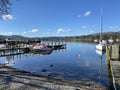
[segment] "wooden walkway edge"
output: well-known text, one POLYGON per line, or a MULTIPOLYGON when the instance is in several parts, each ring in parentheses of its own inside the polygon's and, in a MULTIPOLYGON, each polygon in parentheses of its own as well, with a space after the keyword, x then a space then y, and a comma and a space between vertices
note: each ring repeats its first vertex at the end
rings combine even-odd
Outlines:
POLYGON ((113 80, 114 89, 116 90, 120 90, 120 61, 114 61, 110 60, 111 67, 113 80))
MULTIPOLYGON (((107 56, 109 60, 108 59, 110 67, 112 76, 112 80, 113 84, 115 90, 120 90, 120 46, 117 44, 115 44, 111 46, 108 48, 110 49, 106 48, 106 56, 107 56)), ((106 60, 107 60, 107 59, 106 58, 106 60)))

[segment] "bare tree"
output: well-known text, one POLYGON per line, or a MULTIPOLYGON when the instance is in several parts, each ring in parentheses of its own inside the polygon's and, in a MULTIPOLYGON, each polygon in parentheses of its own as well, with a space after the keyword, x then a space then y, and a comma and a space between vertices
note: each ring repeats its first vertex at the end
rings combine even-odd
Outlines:
POLYGON ((10 13, 10 7, 11 5, 10 0, 0 0, 0 17, 1 19, 2 15, 5 15, 10 13))

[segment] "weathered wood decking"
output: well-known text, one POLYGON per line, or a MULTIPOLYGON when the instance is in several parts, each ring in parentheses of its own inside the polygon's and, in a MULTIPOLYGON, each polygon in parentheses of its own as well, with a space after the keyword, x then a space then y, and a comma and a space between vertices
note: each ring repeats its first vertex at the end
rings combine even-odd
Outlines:
POLYGON ((120 57, 119 52, 119 45, 117 44, 113 45, 112 44, 111 51, 111 59, 114 60, 118 60, 120 58, 119 55, 120 57))
POLYGON ((110 49, 110 63, 111 69, 113 80, 114 89, 116 90, 120 90, 120 48, 119 50, 120 46, 117 44, 113 45, 112 45, 110 49))
POLYGON ((114 61, 112 60, 110 61, 112 73, 113 79, 113 83, 115 90, 120 90, 120 61, 114 61))

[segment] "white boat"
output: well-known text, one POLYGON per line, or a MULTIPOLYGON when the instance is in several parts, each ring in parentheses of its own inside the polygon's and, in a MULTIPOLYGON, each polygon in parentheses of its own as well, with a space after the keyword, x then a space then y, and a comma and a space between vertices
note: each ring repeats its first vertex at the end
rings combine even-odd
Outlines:
POLYGON ((46 46, 48 45, 42 44, 38 44, 40 45, 36 45, 31 49, 34 51, 49 51, 53 49, 49 47, 46 46))
POLYGON ((4 44, 0 44, 0 49, 5 48, 6 48, 6 45, 4 44))
POLYGON ((103 51, 96 49, 96 53, 101 56, 105 54, 105 51, 103 51))
POLYGON ((101 30, 100 35, 100 39, 99 44, 96 45, 96 49, 101 50, 101 51, 106 50, 106 43, 105 43, 103 39, 102 41, 102 10, 101 10, 100 23, 100 32, 101 30))
POLYGON ((96 45, 96 49, 98 50, 105 51, 106 49, 106 43, 105 43, 102 41, 100 41, 99 44, 96 45))
POLYGON ((112 36, 108 41, 112 44, 113 42, 112 36))
POLYGON ((95 38, 94 42, 97 43, 100 41, 96 39, 95 38))

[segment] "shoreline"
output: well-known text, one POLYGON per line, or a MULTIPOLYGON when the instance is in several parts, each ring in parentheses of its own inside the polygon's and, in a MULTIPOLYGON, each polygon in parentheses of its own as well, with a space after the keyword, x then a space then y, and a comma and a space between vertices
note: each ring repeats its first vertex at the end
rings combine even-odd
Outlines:
POLYGON ((70 81, 61 79, 57 79, 44 76, 36 75, 29 72, 27 72, 22 70, 18 70, 14 68, 12 68, 8 66, 0 64, 0 90, 20 90, 18 89, 23 90, 99 90, 99 89, 103 90, 107 90, 107 89, 95 83, 91 82, 87 82, 87 83, 80 81, 70 81))

